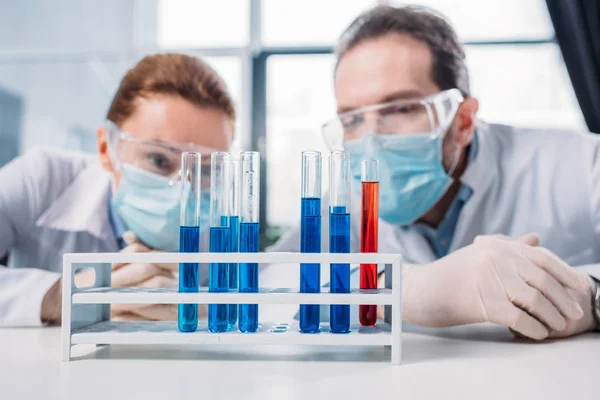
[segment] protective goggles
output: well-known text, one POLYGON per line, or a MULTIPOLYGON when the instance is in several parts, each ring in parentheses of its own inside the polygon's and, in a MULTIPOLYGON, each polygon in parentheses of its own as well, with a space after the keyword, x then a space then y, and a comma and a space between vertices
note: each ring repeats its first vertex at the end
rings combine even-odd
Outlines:
POLYGON ((122 164, 127 164, 165 178, 166 182, 170 185, 174 185, 180 180, 181 172, 181 153, 186 152, 200 152, 202 157, 201 187, 206 189, 210 187, 210 154, 217 150, 192 144, 173 143, 157 140, 151 140, 138 138, 128 133, 121 131, 119 127, 111 121, 107 120, 104 124, 107 132, 109 151, 113 165, 120 173, 127 174, 122 164))
POLYGON ((332 151, 342 149, 345 142, 358 139, 370 134, 393 135, 420 134, 436 137, 445 133, 450 125, 460 104, 465 100, 458 89, 450 89, 426 97, 415 99, 402 99, 386 103, 371 105, 340 114, 334 119, 322 125, 323 137, 332 151))

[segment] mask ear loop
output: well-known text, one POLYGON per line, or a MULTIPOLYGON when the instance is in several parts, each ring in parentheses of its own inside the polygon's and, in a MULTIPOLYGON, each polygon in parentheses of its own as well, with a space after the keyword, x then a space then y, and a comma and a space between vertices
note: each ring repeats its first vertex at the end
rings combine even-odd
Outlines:
MULTIPOLYGON (((444 131, 449 131, 451 125, 455 117, 459 107, 462 101, 453 101, 453 99, 449 99, 451 108, 448 118, 448 124, 447 122, 448 128, 444 131), (451 119, 450 117, 451 114, 451 119)), ((448 172, 448 176, 452 177, 455 171, 459 161, 460 157, 460 147, 457 147, 454 153, 453 159, 450 167, 448 172)))
POLYGON ((119 128, 116 124, 109 120, 107 120, 104 124, 107 136, 107 148, 108 154, 114 169, 118 172, 121 172, 122 166, 116 154, 117 150, 116 148, 121 139, 121 132, 119 128), (112 137, 116 134, 116 138, 112 137))
POLYGON ((450 167, 448 172, 448 176, 452 178, 453 174, 455 171, 458 164, 458 162, 460 158, 460 149, 461 148, 457 147, 453 157, 452 163, 450 167))

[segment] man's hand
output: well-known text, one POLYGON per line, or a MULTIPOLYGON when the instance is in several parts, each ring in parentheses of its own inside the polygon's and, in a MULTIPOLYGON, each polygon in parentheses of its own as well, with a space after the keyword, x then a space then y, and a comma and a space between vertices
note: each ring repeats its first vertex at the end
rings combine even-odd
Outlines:
POLYGON ((517 241, 506 240, 506 238, 483 236, 476 238, 473 244, 432 263, 423 265, 406 265, 403 271, 403 313, 406 321, 425 326, 448 326, 488 321, 504 325, 525 336, 538 340, 546 339, 552 331, 562 332, 584 316, 584 311, 567 290, 583 294, 589 293, 589 281, 549 251, 517 241))
MULTIPOLYGON (((533 233, 528 233, 524 235, 517 238, 513 238, 508 236, 499 234, 491 235, 487 236, 503 240, 510 241, 515 241, 531 246, 538 246, 540 242, 539 234, 533 233)), ((378 279, 378 288, 385 288, 385 275, 381 274, 378 279)), ((378 306, 378 318, 383 319, 384 317, 384 306, 378 306)))
POLYGON ((572 298, 575 299, 582 309, 584 314, 582 318, 576 321, 568 320, 566 328, 562 330, 550 332, 549 338, 559 338, 566 337, 593 330, 596 328, 596 321, 594 315, 592 303, 595 292, 595 285, 592 279, 587 274, 579 273, 588 285, 588 290, 584 293, 570 289, 566 290, 572 298))

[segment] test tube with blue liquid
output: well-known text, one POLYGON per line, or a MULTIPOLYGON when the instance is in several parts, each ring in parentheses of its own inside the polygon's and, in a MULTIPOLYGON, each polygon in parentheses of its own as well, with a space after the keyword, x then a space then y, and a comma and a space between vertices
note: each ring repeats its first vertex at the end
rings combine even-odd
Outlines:
MULTIPOLYGON (((330 253, 350 253, 350 153, 342 151, 335 151, 330 154, 329 165, 329 193, 330 197, 329 216, 330 253)), ((350 264, 337 264, 331 263, 330 268, 330 293, 350 293, 350 264)), ((349 333, 350 319, 350 305, 337 305, 331 304, 330 309, 330 328, 332 333, 349 333)))
MULTIPOLYGON (((210 240, 209 251, 218 253, 229 252, 229 220, 228 216, 229 208, 230 173, 230 154, 225 152, 213 152, 211 156, 211 178, 210 201, 210 240)), ((209 268, 209 292, 229 292, 229 263, 210 263, 209 268)), ((208 328, 212 333, 225 332, 229 329, 228 318, 229 304, 209 304, 208 311, 208 328)))
MULTIPOLYGON (((259 233, 260 229, 259 222, 260 160, 260 154, 256 152, 241 152, 242 174, 242 186, 240 204, 241 213, 240 234, 240 253, 255 253, 259 251, 259 233)), ((258 293, 258 263, 239 263, 239 291, 247 293, 258 293)), ((239 317, 238 326, 240 331, 246 333, 256 332, 258 328, 258 304, 240 304, 239 309, 239 317)))
MULTIPOLYGON (((240 205, 240 195, 242 180, 241 160, 232 158, 230 171, 231 179, 230 205, 229 216, 229 226, 230 232, 229 237, 230 241, 229 252, 239 252, 239 227, 240 205)), ((238 289, 238 263, 229 263, 229 289, 238 289)), ((228 314, 228 325, 229 329, 233 329, 237 321, 238 313, 238 308, 237 304, 230 304, 228 314)))
MULTIPOLYGON (((201 190, 201 154, 193 152, 182 152, 181 169, 180 232, 180 253, 199 253, 199 225, 201 190)), ((199 263, 179 263, 179 293, 199 292, 199 263)), ((178 304, 178 327, 181 332, 195 332, 198 324, 198 304, 178 304)))
MULTIPOLYGON (((304 151, 302 157, 301 215, 301 226, 300 249, 301 253, 321 253, 321 209, 322 161, 320 152, 312 151, 304 151)), ((320 293, 320 264, 310 263, 302 263, 300 267, 300 293, 320 293)), ((303 303, 300 307, 299 324, 302 333, 319 333, 320 315, 320 305, 316 304, 307 305, 303 303)))

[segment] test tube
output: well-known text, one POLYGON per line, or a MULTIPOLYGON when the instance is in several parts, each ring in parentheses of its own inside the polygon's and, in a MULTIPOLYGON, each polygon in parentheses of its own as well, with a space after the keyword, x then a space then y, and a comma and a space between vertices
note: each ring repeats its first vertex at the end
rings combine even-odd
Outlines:
MULTIPOLYGON (((241 153, 242 171, 242 193, 240 206, 241 210, 240 239, 240 252, 254 253, 259 251, 259 202, 260 180, 260 153, 249 151, 241 153)), ((258 263, 240 263, 239 268, 239 292, 254 293, 258 292, 258 263)), ((239 318, 238 325, 240 331, 246 333, 255 332, 258 328, 258 304, 241 304, 239 307, 239 318)))
MULTIPOLYGON (((342 151, 335 151, 330 154, 329 163, 329 193, 330 197, 329 216, 330 253, 350 253, 350 153, 342 151)), ((330 264, 330 293, 350 293, 350 264, 330 264)), ((350 319, 350 305, 335 305, 331 304, 330 309, 330 328, 332 333, 349 333, 350 319)))
MULTIPOLYGON (((304 151, 302 157, 301 215, 301 226, 300 251, 304 253, 321 253, 321 177, 322 170, 321 153, 316 151, 304 151)), ((300 264, 300 293, 320 293, 320 264, 300 264)), ((320 306, 316 304, 311 305, 301 304, 300 309, 299 323, 301 333, 319 333, 320 313, 320 306)))
MULTIPOLYGON (((378 250, 378 223, 379 179, 379 160, 363 160, 361 164, 362 205, 361 210, 361 224, 360 251, 363 253, 376 253, 378 250)), ((361 264, 360 269, 360 289, 377 289, 377 264, 361 264)), ((377 318, 377 305, 359 305, 359 320, 362 326, 374 326, 377 318)))
MULTIPOLYGON (((211 177, 210 200, 210 252, 228 252, 229 246, 229 220, 228 216, 229 208, 230 174, 230 154, 225 152, 212 152, 211 157, 211 177)), ((229 288, 229 263, 211 263, 209 267, 209 292, 227 292, 229 288)), ((228 331, 228 304, 209 304, 208 311, 208 327, 212 333, 228 331)))
MULTIPOLYGON (((229 201, 230 205, 229 214, 229 227, 230 231, 229 238, 229 252, 239 252, 239 228, 240 206, 240 195, 242 180, 241 160, 232 158, 230 171, 231 179, 231 189, 229 201)), ((230 263, 228 272, 229 276, 229 289, 238 289, 238 263, 230 263)), ((230 304, 228 307, 228 328, 232 330, 237 321, 238 312, 238 308, 237 304, 230 304)))
MULTIPOLYGON (((199 225, 201 190, 201 154, 193 152, 183 152, 181 158, 181 187, 180 220, 180 253, 199 253, 199 225)), ((199 263, 179 263, 179 292, 185 293, 192 292, 198 292, 199 286, 199 263)), ((181 332, 195 332, 198 324, 198 304, 178 304, 178 327, 181 332)))

